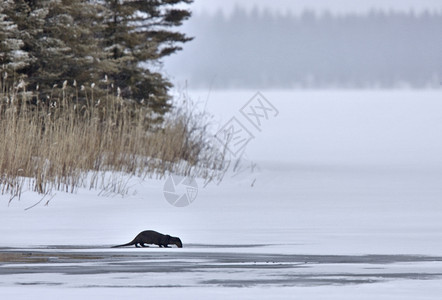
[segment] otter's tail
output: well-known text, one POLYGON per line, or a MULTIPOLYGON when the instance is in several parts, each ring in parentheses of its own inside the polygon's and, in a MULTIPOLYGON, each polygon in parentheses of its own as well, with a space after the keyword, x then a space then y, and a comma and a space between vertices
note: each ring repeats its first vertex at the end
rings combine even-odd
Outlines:
POLYGON ((136 242, 132 241, 131 242, 124 244, 113 246, 110 248, 115 248, 129 246, 136 244, 134 243, 136 242))

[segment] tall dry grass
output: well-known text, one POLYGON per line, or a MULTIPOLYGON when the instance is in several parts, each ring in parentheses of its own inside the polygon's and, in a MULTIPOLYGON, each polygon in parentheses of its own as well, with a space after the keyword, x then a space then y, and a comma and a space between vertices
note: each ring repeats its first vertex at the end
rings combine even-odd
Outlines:
POLYGON ((160 125, 152 126, 153 113, 146 107, 123 100, 117 95, 108 94, 99 99, 95 97, 93 87, 79 89, 75 86, 68 87, 66 81, 61 90, 44 101, 36 98, 33 93, 26 90, 25 84, 22 80, 19 84, 10 87, 0 83, 0 194, 11 194, 11 199, 19 197, 25 188, 44 194, 57 189, 72 193, 79 187, 102 188, 118 190, 119 180, 114 180, 110 183, 103 183, 103 174, 109 172, 116 174, 128 174, 144 177, 160 177, 171 173, 204 178, 207 182, 221 177, 224 161, 223 152, 211 142, 210 135, 207 131, 207 120, 185 108, 172 109, 160 125), (82 102, 78 97, 79 93, 83 95, 82 102))

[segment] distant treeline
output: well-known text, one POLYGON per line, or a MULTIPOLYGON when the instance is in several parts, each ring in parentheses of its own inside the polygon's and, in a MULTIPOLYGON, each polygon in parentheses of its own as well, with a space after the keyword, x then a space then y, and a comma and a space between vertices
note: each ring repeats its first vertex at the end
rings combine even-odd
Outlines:
POLYGON ((320 88, 338 87, 359 88, 369 88, 373 87, 388 88, 407 86, 418 88, 432 86, 440 86, 442 70, 442 15, 435 13, 414 14, 410 13, 373 11, 364 15, 333 15, 326 13, 318 14, 308 11, 300 15, 285 15, 237 9, 229 17, 220 13, 215 15, 194 15, 184 29, 196 39, 184 47, 184 51, 166 61, 167 70, 175 76, 187 79, 193 87, 232 88, 289 88, 293 87, 320 88))

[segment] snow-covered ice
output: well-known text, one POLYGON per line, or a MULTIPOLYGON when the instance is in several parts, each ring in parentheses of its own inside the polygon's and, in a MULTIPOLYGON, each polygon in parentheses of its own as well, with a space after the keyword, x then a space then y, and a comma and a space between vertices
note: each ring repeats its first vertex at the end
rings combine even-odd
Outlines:
MULTIPOLYGON (((20 266, 0 263, 0 294, 2 299, 23 299, 32 294, 76 299, 80 297, 117 298, 145 295, 198 299, 203 297, 244 299, 258 298, 283 299, 300 297, 315 299, 353 299, 357 292, 358 299, 386 298, 391 299, 437 299, 442 291, 442 183, 442 93, 435 91, 316 91, 312 92, 266 91, 261 92, 278 110, 280 114, 264 122, 261 132, 254 129, 239 113, 240 109, 257 91, 213 92, 189 91, 190 95, 214 114, 214 131, 234 116, 255 136, 246 146, 245 157, 239 170, 228 172, 222 183, 204 186, 200 179, 197 199, 185 208, 172 207, 165 199, 163 193, 164 179, 142 180, 138 178, 128 179, 128 195, 100 195, 97 190, 79 189, 74 195, 56 191, 31 209, 25 210, 43 197, 26 190, 21 199, 9 200, 8 194, 0 196, 0 252, 37 253, 94 253, 111 258, 115 255, 128 256, 127 266, 136 267, 137 261, 147 265, 165 263, 164 272, 109 272, 102 274, 15 273, 4 273, 20 266), (139 231, 151 229, 181 237, 184 249, 107 249, 108 246, 129 242, 139 231), (245 267, 252 263, 246 257, 287 255, 291 267, 280 271, 275 265, 249 270, 245 267), (326 281, 321 284, 301 284, 294 279, 312 276, 355 276, 364 281, 351 283, 326 281), (227 259, 213 262, 220 266, 193 272, 173 271, 173 261, 198 267, 220 256, 227 259), (256 280, 240 287, 234 285, 249 275, 256 279, 282 276, 295 278, 282 284, 256 280), (385 255, 391 258, 412 257, 411 261, 350 262, 371 255, 385 255), (341 263, 317 262, 319 257, 338 256, 345 260, 341 263), (296 268, 297 255, 306 255, 308 270, 296 268), (232 268, 232 255, 242 255, 239 269, 232 268), (141 258, 130 261, 132 253, 143 253, 141 258), (159 283, 154 289, 148 282, 153 280, 159 283), (173 284, 168 288, 162 287, 169 279, 173 284), (370 273, 383 274, 374 280, 370 273), (394 276, 394 274, 411 274, 416 276, 394 276), (421 262, 420 257, 434 257, 421 262), (233 285, 225 284, 229 278, 233 285)), ((77 262, 54 259, 42 263, 42 268, 73 265, 79 270, 86 263, 107 269, 114 264, 91 260, 77 262)))

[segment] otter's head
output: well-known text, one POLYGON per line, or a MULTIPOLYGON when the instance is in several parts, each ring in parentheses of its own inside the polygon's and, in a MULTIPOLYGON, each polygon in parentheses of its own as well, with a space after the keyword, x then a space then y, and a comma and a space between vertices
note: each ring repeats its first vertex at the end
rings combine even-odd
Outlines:
POLYGON ((175 244, 178 248, 182 248, 183 246, 183 245, 180 239, 176 237, 172 237, 174 238, 171 238, 170 243, 175 244))

